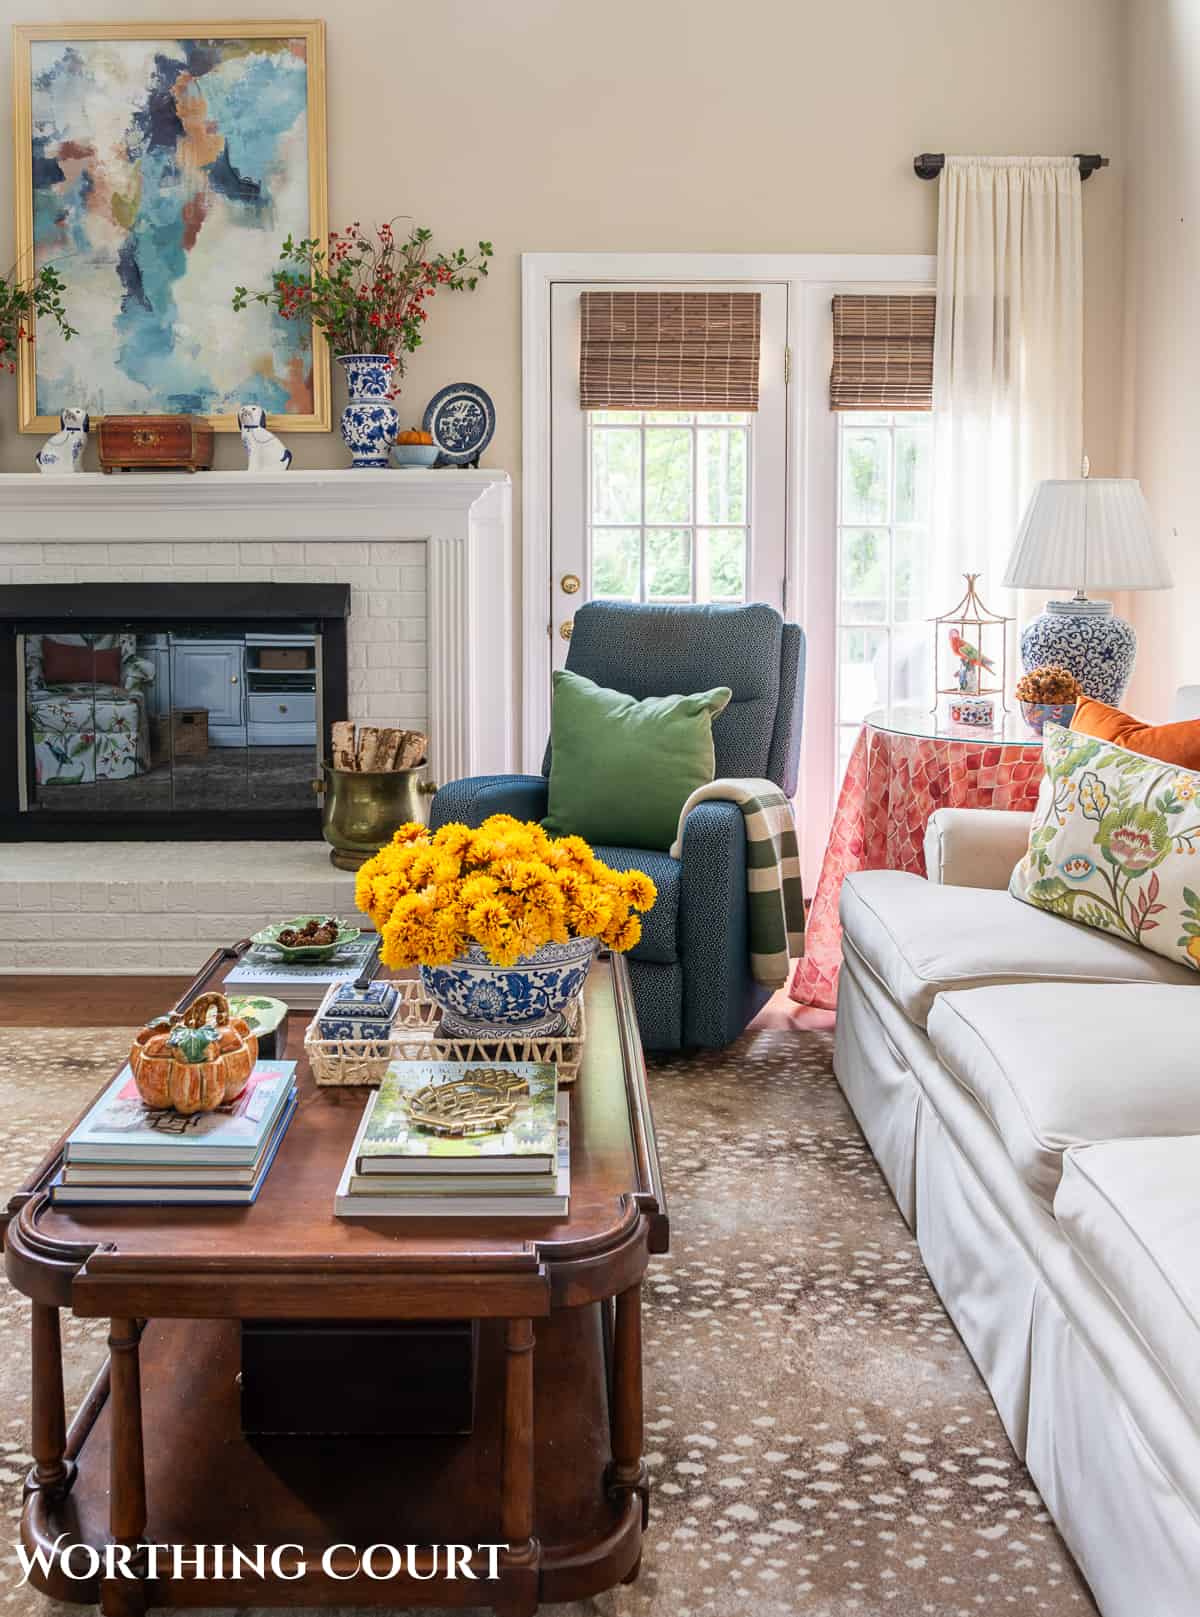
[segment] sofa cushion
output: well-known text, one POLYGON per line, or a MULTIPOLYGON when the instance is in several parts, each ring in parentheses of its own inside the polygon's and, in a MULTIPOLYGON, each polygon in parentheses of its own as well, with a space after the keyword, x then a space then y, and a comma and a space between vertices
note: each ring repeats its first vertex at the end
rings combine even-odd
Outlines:
POLYGON ((867 871, 848 875, 841 891, 841 920, 849 942, 911 1021, 923 1028, 935 996, 941 991, 1012 982, 1048 981, 1181 983, 1200 989, 1200 979, 1190 970, 1124 941, 1020 903, 1005 892, 939 885, 907 872, 867 871))
POLYGON ((927 1032, 942 1065, 974 1099, 998 1133, 1014 1166, 1033 1194, 1050 1209, 1061 1177, 1063 1153, 1070 1147, 1135 1137, 1200 1134, 1200 1095, 1195 1052, 1200 999, 1185 985, 1128 984, 1122 988, 1118 1005, 1109 985, 1026 983, 940 994, 929 1014, 927 1032))
POLYGON ((642 916, 642 937, 631 953, 634 959, 666 964, 674 963, 678 958, 678 923, 682 864, 667 854, 652 850, 596 845, 593 850, 598 858, 615 870, 624 871, 635 869, 645 872, 656 883, 657 899, 651 910, 642 916))
POLYGON ((1026 903, 1129 940, 1200 973, 1200 909, 1195 854, 1200 845, 1200 774, 1141 756, 1115 744, 1048 725, 1044 745, 1045 774, 1040 787, 1026 856, 1011 873, 1010 892, 1026 903))
POLYGON ((1084 1263, 1140 1337, 1186 1406, 1200 1414, 1200 1243, 1200 1138, 1195 1137, 1108 1142, 1067 1152, 1053 1211, 1059 1226, 1084 1263))

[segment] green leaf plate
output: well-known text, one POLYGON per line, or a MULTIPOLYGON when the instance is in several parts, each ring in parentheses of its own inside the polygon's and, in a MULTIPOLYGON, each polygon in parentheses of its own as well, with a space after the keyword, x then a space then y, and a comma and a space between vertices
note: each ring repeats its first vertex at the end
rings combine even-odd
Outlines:
POLYGON ((256 947, 272 949, 284 963, 312 963, 330 959, 339 949, 352 942, 357 942, 360 936, 359 929, 329 916, 301 916, 269 925, 252 936, 251 941, 256 947), (334 921, 338 927, 338 934, 333 944, 298 946, 286 946, 279 941, 279 934, 289 929, 300 930, 313 919, 319 922, 334 921))

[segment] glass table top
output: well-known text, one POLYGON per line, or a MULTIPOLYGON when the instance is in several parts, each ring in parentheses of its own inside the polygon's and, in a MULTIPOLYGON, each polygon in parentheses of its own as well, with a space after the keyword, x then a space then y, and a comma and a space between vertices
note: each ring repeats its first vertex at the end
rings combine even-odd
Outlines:
POLYGON ((871 729, 921 738, 986 743, 1003 746, 1040 746, 1043 740, 1027 723, 1019 710, 1006 713, 1000 710, 998 703, 994 724, 986 727, 951 723, 942 716, 916 706, 898 706, 873 710, 866 715, 863 722, 871 729))

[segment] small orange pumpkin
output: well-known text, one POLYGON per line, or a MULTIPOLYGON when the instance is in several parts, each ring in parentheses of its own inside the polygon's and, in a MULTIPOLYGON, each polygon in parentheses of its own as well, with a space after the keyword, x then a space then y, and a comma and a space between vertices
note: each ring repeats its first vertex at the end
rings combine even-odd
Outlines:
POLYGON ((399 444, 412 445, 432 445, 435 441, 430 433, 415 428, 400 432, 397 436, 395 441, 399 444))
POLYGON ((199 995, 183 1014, 158 1018, 137 1032, 131 1051, 130 1064, 141 1101, 153 1109, 172 1109, 184 1115, 213 1110, 240 1096, 254 1068, 258 1054, 258 1041, 245 1020, 231 1017, 227 998, 216 991, 199 995))

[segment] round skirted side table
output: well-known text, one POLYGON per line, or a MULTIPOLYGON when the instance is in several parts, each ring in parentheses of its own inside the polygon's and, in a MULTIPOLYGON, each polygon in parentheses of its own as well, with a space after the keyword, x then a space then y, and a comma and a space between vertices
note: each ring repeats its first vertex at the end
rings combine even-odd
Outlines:
POLYGON ((797 963, 789 994, 797 1003, 834 1010, 841 955, 841 933, 838 910, 842 881, 849 872, 866 869, 894 869, 926 875, 923 841, 928 820, 935 810, 946 807, 1029 810, 1035 806, 1042 773, 1042 743, 1019 714, 1007 715, 987 732, 938 724, 934 716, 918 709, 900 708, 869 713, 849 759, 806 928, 804 957, 797 963))

